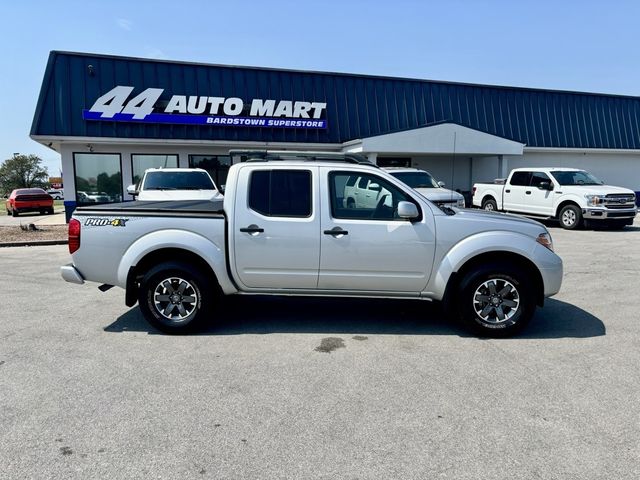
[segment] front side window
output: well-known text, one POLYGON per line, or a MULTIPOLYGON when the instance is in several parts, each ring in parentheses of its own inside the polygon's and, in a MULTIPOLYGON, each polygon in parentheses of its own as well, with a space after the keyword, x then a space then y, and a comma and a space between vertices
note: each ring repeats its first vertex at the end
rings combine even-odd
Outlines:
POLYGON ((329 179, 331 210, 333 218, 342 219, 395 220, 402 220, 398 215, 397 208, 399 201, 406 201, 415 203, 412 199, 394 185, 382 178, 372 174, 362 174, 358 185, 364 184, 369 187, 364 190, 357 190, 349 187, 350 173, 338 172, 330 172, 329 179))
POLYGON ((531 180, 530 185, 534 187, 539 187, 540 184, 544 182, 551 183, 550 178, 543 172, 533 172, 531 178, 531 180))
POLYGON ((312 195, 311 172, 307 170, 256 170, 251 173, 249 185, 249 208, 265 216, 290 217, 310 217, 312 210, 312 195))
POLYGON ((132 162, 133 183, 138 185, 144 174, 145 170, 152 168, 178 168, 178 155, 174 154, 165 155, 147 154, 134 154, 131 156, 132 162))
POLYGON ((101 203, 113 203, 122 201, 122 176, 120 154, 84 153, 74 153, 74 162, 76 193, 76 201, 79 206, 101 203))

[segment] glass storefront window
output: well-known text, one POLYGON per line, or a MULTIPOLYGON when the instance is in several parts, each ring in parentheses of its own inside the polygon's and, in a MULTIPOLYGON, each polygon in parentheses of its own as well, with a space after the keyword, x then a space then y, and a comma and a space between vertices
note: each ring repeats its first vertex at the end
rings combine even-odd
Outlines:
POLYGON ((74 162, 76 193, 76 201, 79 206, 88 204, 121 202, 123 198, 121 160, 119 154, 88 153, 74 153, 74 162))
POLYGON ((216 185, 223 192, 229 168, 231 165, 231 157, 227 155, 189 155, 189 166, 192 168, 200 168, 205 170, 210 174, 216 185))
POLYGON ((140 181, 146 169, 151 168, 178 168, 178 155, 174 154, 163 155, 161 154, 132 154, 131 158, 132 160, 132 165, 133 183, 137 185, 140 181))

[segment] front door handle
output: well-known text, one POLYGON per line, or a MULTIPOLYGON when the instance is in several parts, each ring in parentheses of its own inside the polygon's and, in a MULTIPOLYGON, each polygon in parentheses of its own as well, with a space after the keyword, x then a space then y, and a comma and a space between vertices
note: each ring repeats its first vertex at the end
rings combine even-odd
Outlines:
POLYGON ((341 235, 348 235, 348 231, 344 230, 340 227, 335 227, 332 229, 328 230, 324 230, 324 234, 327 235, 331 235, 335 237, 341 235))
POLYGON ((530 195, 531 193, 531 191, 525 191, 525 194, 530 195))
POLYGON ((506 189, 508 190, 505 190, 505 193, 510 193, 510 189, 506 189))
POLYGON ((254 224, 252 224, 247 227, 241 228, 240 227, 240 232, 245 233, 253 234, 257 233, 261 233, 265 230, 254 224))

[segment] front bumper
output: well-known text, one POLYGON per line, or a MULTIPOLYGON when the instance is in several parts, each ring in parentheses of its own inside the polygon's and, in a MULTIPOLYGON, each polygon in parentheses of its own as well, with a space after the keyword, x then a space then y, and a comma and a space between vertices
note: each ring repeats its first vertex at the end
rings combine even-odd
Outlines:
POLYGON ((611 220, 618 219, 616 220, 633 219, 637 212, 637 208, 621 209, 593 208, 582 208, 583 218, 590 220, 611 220))
POLYGON ((66 282, 78 284, 84 284, 84 278, 76 268, 71 264, 69 264, 61 267, 61 276, 66 282))

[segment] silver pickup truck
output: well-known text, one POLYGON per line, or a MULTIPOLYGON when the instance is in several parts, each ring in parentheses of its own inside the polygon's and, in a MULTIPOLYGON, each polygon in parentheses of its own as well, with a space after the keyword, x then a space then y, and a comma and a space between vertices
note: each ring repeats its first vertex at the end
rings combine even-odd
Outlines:
POLYGON ((395 177, 354 155, 299 152, 243 152, 250 160, 230 167, 224 201, 131 202, 78 208, 69 224, 69 247, 74 263, 61 267, 62 278, 71 283, 96 282, 125 289, 125 304, 132 307, 137 301, 145 317, 153 326, 167 333, 186 333, 221 314, 219 298, 223 295, 252 294, 399 298, 444 302, 445 311, 481 336, 507 336, 519 332, 532 317, 536 306, 559 291, 562 279, 562 260, 554 253, 548 229, 534 221, 500 213, 439 208, 395 177), (368 182, 380 185, 375 202, 360 206, 346 203, 344 192, 354 177, 368 177, 368 182))

